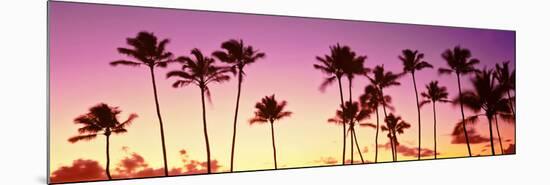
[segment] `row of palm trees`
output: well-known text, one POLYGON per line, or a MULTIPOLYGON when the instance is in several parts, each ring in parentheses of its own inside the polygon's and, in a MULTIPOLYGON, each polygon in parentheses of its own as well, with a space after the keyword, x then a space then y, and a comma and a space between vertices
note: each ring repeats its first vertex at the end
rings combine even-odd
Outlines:
MULTIPOLYGON (((353 163, 354 147, 359 151, 361 162, 365 161, 361 153, 357 137, 356 126, 363 126, 375 128, 375 162, 378 162, 378 137, 380 131, 386 132, 390 142, 393 161, 397 161, 398 136, 412 126, 394 113, 395 109, 392 105, 392 97, 383 91, 389 88, 400 85, 399 79, 406 74, 412 74, 418 117, 419 134, 418 147, 418 159, 420 159, 421 144, 420 139, 421 131, 420 110, 424 104, 432 103, 434 117, 434 142, 436 139, 436 103, 452 102, 461 106, 462 118, 455 129, 463 129, 470 156, 471 152, 466 128, 468 124, 475 123, 481 115, 489 119, 491 138, 491 146, 494 155, 493 139, 491 122, 495 120, 498 136, 500 140, 497 117, 509 120, 515 117, 512 92, 515 88, 515 72, 508 67, 509 63, 498 64, 494 70, 477 70, 474 66, 480 61, 472 58, 469 50, 458 46, 445 51, 442 55, 449 67, 438 69, 441 74, 456 73, 459 87, 459 96, 453 100, 448 100, 448 92, 434 80, 426 86, 427 91, 420 94, 425 100, 419 99, 415 74, 420 71, 433 66, 424 60, 424 54, 415 50, 405 49, 398 58, 403 62, 403 72, 395 73, 387 70, 381 65, 370 68, 364 67, 367 57, 356 53, 350 47, 337 44, 330 47, 330 54, 315 57, 319 63, 312 66, 328 76, 319 88, 324 91, 331 83, 338 82, 340 95, 340 107, 336 112, 336 116, 327 121, 342 125, 343 141, 342 164, 345 164, 346 154, 346 139, 349 134, 351 143, 351 163, 353 163), (369 81, 358 101, 352 100, 352 81, 358 77, 366 77, 369 81), (462 92, 460 77, 474 72, 476 77, 472 79, 473 90, 462 92), (343 77, 348 80, 349 99, 344 101, 342 82, 343 77), (477 114, 465 118, 463 107, 473 110, 477 114), (376 114, 376 124, 363 122, 374 113, 376 114), (380 125, 379 110, 381 106, 385 125, 380 125)), ((237 79, 237 93, 233 123, 232 143, 230 161, 230 172, 233 170, 240 96, 246 67, 267 56, 265 54, 246 44, 241 40, 229 40, 221 44, 221 50, 215 51, 210 55, 206 55, 197 48, 191 50, 190 56, 177 56, 165 49, 169 39, 159 40, 153 33, 142 31, 136 37, 126 38, 129 47, 120 47, 116 50, 132 60, 117 60, 109 63, 113 66, 122 65, 136 67, 146 65, 149 70, 159 125, 164 165, 164 175, 168 176, 164 127, 158 97, 155 73, 155 69, 164 68, 173 63, 179 64, 181 69, 168 72, 165 77, 175 80, 171 87, 179 88, 194 84, 200 89, 202 109, 202 121, 205 143, 207 163, 207 172, 211 173, 211 156, 206 118, 205 99, 210 100, 210 84, 228 82, 233 74, 237 79), (219 61, 227 65, 220 65, 215 61, 219 61)), ((79 130, 79 135, 68 139, 72 143, 82 140, 90 140, 99 135, 106 135, 106 169, 107 177, 111 179, 109 168, 109 139, 112 133, 117 134, 127 132, 126 127, 138 116, 132 113, 127 120, 122 122, 118 121, 119 108, 101 103, 89 109, 89 112, 76 118, 75 123, 84 125, 79 130)), ((277 162, 274 129, 273 122, 291 116, 292 112, 286 110, 287 101, 277 101, 274 95, 264 97, 255 105, 256 111, 249 121, 251 125, 258 123, 270 123, 273 149, 274 168, 277 169, 277 162)), ((434 157, 437 157, 437 147, 434 143, 434 157)))
MULTIPOLYGON (((460 106, 462 119, 455 128, 455 135, 460 128, 465 138, 469 156, 472 156, 467 128, 467 124, 475 123, 480 116, 486 116, 488 120, 492 155, 494 155, 493 134, 492 123, 494 119, 500 144, 502 150, 502 143, 497 118, 503 118, 510 122, 514 120, 515 116, 513 97, 510 92, 515 90, 515 70, 511 70, 508 62, 496 65, 494 70, 489 69, 478 70, 475 66, 481 62, 477 59, 472 57, 470 50, 459 46, 444 51, 441 55, 448 67, 438 69, 439 74, 455 74, 457 78, 458 90, 458 96, 452 100, 448 99, 449 94, 446 87, 440 86, 438 81, 431 81, 426 86, 426 91, 419 94, 425 99, 420 101, 415 74, 425 69, 434 67, 424 59, 424 54, 416 50, 404 49, 398 59, 403 63, 403 71, 396 73, 385 70, 384 65, 378 65, 371 69, 363 66, 367 57, 356 54, 349 46, 335 45, 330 47, 330 54, 316 57, 318 63, 312 66, 327 75, 319 90, 324 91, 328 85, 338 81, 340 100, 340 107, 334 118, 330 118, 327 122, 336 123, 343 126, 343 135, 342 165, 346 163, 346 143, 347 135, 350 135, 351 147, 351 163, 353 163, 354 146, 359 150, 356 137, 355 125, 376 128, 375 141, 375 156, 374 162, 378 162, 378 136, 380 130, 387 132, 391 148, 393 161, 397 161, 397 151, 398 141, 397 136, 412 126, 400 117, 388 112, 386 109, 395 110, 391 103, 392 97, 384 93, 385 89, 400 85, 398 79, 407 74, 411 74, 416 102, 418 124, 418 140, 417 159, 420 160, 421 154, 421 125, 420 110, 424 105, 432 103, 434 122, 434 158, 437 158, 437 132, 436 103, 452 103, 460 106), (371 82, 364 88, 364 94, 360 96, 358 102, 352 102, 352 83, 355 76, 364 76, 371 82), (476 75, 470 80, 473 85, 473 90, 462 91, 461 77, 470 74, 476 75), (344 102, 344 95, 341 81, 344 76, 348 79, 349 101, 344 102), (376 116, 376 124, 360 122, 370 117, 373 112, 376 116), (386 125, 380 126, 379 111, 381 105, 386 125), (464 106, 477 114, 465 118, 464 112, 464 106)), ((364 161, 361 152, 359 152, 362 162, 364 161)))

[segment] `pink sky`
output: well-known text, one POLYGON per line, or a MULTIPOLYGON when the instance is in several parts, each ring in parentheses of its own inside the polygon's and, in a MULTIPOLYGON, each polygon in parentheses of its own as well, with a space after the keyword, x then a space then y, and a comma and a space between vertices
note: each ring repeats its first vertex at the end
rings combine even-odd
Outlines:
MULTIPOLYGON (((244 82, 239 119, 235 165, 237 170, 249 170, 270 168, 272 164, 270 142, 268 126, 250 126, 245 122, 253 116, 253 105, 264 96, 275 93, 277 98, 287 100, 289 110, 294 112, 292 117, 278 122, 276 126, 278 158, 283 167, 296 167, 312 165, 322 157, 334 157, 338 159, 341 154, 341 128, 325 122, 333 115, 339 103, 337 85, 330 86, 324 94, 317 89, 325 76, 313 68, 315 56, 327 54, 330 46, 338 43, 349 46, 361 55, 368 55, 366 67, 384 64, 387 69, 396 72, 402 72, 402 64, 397 57, 403 49, 410 48, 425 53, 425 59, 437 68, 447 66, 440 55, 445 49, 460 45, 471 50, 474 57, 481 60, 479 67, 492 67, 499 62, 510 60, 515 68, 515 31, 505 31, 396 24, 226 13, 55 2, 49 2, 51 133, 51 170, 80 158, 93 159, 104 163, 104 138, 88 142, 69 144, 66 139, 76 134, 77 126, 71 122, 77 116, 86 112, 89 107, 101 102, 120 107, 123 112, 121 119, 134 112, 140 116, 127 134, 113 137, 112 144, 112 155, 115 162, 127 155, 119 150, 124 145, 139 153, 153 166, 160 167, 162 162, 158 126, 149 75, 146 68, 110 67, 108 62, 126 58, 115 51, 117 47, 126 47, 125 38, 135 36, 140 31, 154 32, 157 37, 170 39, 167 49, 177 55, 189 55, 191 48, 199 48, 206 54, 219 49, 221 43, 229 39, 240 39, 267 54, 266 58, 246 68, 247 75, 244 82)), ((201 160, 205 158, 202 132, 199 88, 192 86, 176 89, 171 87, 172 79, 165 80, 165 73, 180 66, 173 65, 165 69, 156 69, 160 104, 166 131, 169 166, 179 166, 179 150, 186 149, 191 157, 201 160)), ((207 106, 208 122, 211 139, 212 157, 220 161, 223 169, 228 167, 236 86, 236 82, 233 78, 229 83, 211 85, 213 104, 207 106)), ((412 124, 412 128, 399 138, 408 146, 416 146, 416 110, 411 78, 407 75, 399 80, 403 85, 384 91, 393 96, 397 114, 412 124)), ((464 156, 467 152, 464 145, 451 145, 449 135, 460 116, 459 108, 449 105, 438 105, 438 131, 441 135, 438 150, 446 157, 464 156)), ((417 72, 418 91, 423 91, 430 80, 439 80, 441 85, 447 86, 451 96, 455 98, 457 90, 455 76, 438 76, 436 70, 428 70, 417 72)), ((432 148, 432 111, 429 107, 422 110, 423 132, 423 147, 432 148)), ((366 158, 372 161, 374 148, 373 129, 360 128, 357 132, 361 145, 369 148, 366 158)), ((364 77, 354 81, 353 94, 355 101, 368 83, 364 77)), ((501 124, 503 135, 514 143, 514 124, 501 124)), ((477 131, 488 136, 486 123, 481 121, 477 131)), ((382 150, 379 156, 384 160, 390 159, 388 150, 382 150)), ((464 88, 469 90, 468 77, 463 77, 464 88)), ((479 154, 483 145, 473 147, 474 153, 479 154)), ((388 140, 381 135, 380 144, 388 140)))

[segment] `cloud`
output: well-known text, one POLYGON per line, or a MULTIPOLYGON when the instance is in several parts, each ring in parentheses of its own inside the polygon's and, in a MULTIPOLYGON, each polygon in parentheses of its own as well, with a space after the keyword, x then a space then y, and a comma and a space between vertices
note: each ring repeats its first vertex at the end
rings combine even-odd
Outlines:
POLYGON ((107 179, 103 166, 102 168, 97 161, 91 160, 82 159, 78 159, 73 162, 72 166, 63 166, 59 168, 52 173, 50 177, 51 182, 56 183, 66 182, 83 181, 87 181, 102 180, 107 179))
POLYGON ((315 163, 319 163, 327 165, 334 165, 342 161, 339 161, 333 157, 321 157, 321 159, 315 161, 315 163))
POLYGON ((505 154, 515 154, 516 152, 516 148, 515 144, 510 144, 504 151, 505 154))
MULTIPOLYGON (((470 127, 467 131, 468 133, 468 137, 470 144, 478 144, 488 142, 491 140, 487 137, 482 136, 477 133, 475 129, 471 128, 470 127)), ((457 131, 457 128, 455 128, 456 133, 455 131, 451 136, 452 136, 452 140, 451 143, 454 144, 466 144, 466 139, 463 133, 465 132, 461 131, 457 131)))
MULTIPOLYGON (((418 155, 418 148, 416 147, 410 147, 403 144, 401 144, 397 146, 397 152, 400 154, 404 156, 411 157, 417 157, 418 155)), ((434 151, 430 149, 425 148, 421 148, 420 151, 420 155, 421 157, 425 157, 434 156, 434 151)), ((391 150, 391 143, 387 142, 389 143, 387 143, 383 145, 379 145, 379 146, 388 150, 391 150)), ((440 155, 439 151, 436 155, 440 155)))
POLYGON ((113 178, 136 178, 143 177, 164 176, 164 168, 151 168, 142 156, 136 153, 132 153, 131 155, 122 159, 117 165, 114 171, 117 172, 113 176, 113 178))

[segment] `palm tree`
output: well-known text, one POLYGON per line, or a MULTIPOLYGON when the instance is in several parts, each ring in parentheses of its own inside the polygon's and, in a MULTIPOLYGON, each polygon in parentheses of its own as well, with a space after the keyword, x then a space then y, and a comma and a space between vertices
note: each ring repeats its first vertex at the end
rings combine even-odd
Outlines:
POLYGON ((396 116, 391 113, 385 118, 386 125, 383 125, 381 128, 382 131, 387 131, 389 135, 387 135, 391 142, 390 143, 392 148, 393 158, 393 162, 397 161, 397 146, 399 146, 399 143, 397 138, 397 134, 403 134, 405 129, 406 129, 410 128, 410 124, 405 122, 400 116, 396 116))
MULTIPOLYGON (((459 100, 461 111, 462 119, 462 123, 465 124, 465 118, 464 113, 462 98, 462 94, 461 85, 460 79, 461 75, 466 75, 477 71, 474 66, 480 62, 478 59, 472 57, 470 50, 466 48, 462 48, 459 46, 455 46, 452 50, 448 49, 443 52, 441 56, 446 61, 449 68, 439 68, 439 74, 450 74, 454 72, 456 74, 458 87, 459 91, 459 100)), ((462 126, 467 145, 468 151, 470 157, 472 156, 470 144, 468 134, 465 125, 462 126)))
POLYGON ((515 117, 515 112, 514 108, 513 99, 511 95, 510 96, 510 91, 515 91, 515 70, 511 70, 509 67, 510 60, 505 62, 503 62, 502 66, 498 64, 496 64, 495 72, 494 76, 502 86, 506 89, 507 97, 509 101, 511 111, 514 117, 515 117))
POLYGON ((272 142, 273 150, 274 164, 276 170, 277 168, 276 149, 274 133, 274 129, 273 125, 274 121, 279 120, 283 118, 291 116, 292 112, 284 110, 287 104, 286 100, 279 103, 275 98, 275 95, 267 96, 262 99, 261 102, 256 103, 255 107, 256 109, 255 116, 248 121, 252 125, 256 123, 270 123, 271 129, 272 142))
POLYGON ((232 69, 237 70, 238 80, 237 98, 236 102, 233 126, 233 132, 231 153, 230 166, 230 172, 234 171, 233 170, 233 164, 235 144, 237 123, 238 112, 239 108, 239 103, 241 91, 241 87, 243 79, 244 74, 244 67, 253 63, 260 59, 265 57, 265 53, 257 51, 251 46, 245 46, 242 40, 237 41, 237 40, 232 39, 222 43, 221 47, 226 51, 215 51, 212 55, 217 58, 222 62, 227 63, 231 65, 232 69))
POLYGON ((205 94, 211 103, 210 92, 208 85, 213 82, 218 83, 222 83, 229 80, 230 76, 226 74, 231 69, 224 67, 216 66, 214 59, 203 55, 199 49, 195 48, 190 52, 194 57, 194 59, 184 56, 179 57, 175 60, 182 64, 182 69, 171 71, 167 73, 167 78, 174 77, 180 78, 173 83, 173 87, 176 88, 186 86, 190 84, 195 84, 200 88, 202 108, 203 128, 206 146, 208 167, 206 172, 211 173, 210 147, 209 143, 206 119, 205 94))
MULTIPOLYGON (((385 118, 386 120, 388 116, 386 109, 387 108, 386 97, 384 94, 383 89, 391 87, 400 85, 400 84, 397 80, 403 75, 401 74, 396 74, 390 71, 385 71, 384 66, 382 65, 378 65, 372 70, 373 76, 373 77, 367 75, 367 77, 370 81, 373 86, 379 91, 380 99, 381 101, 382 99, 382 105, 385 118)), ((392 150, 392 155, 394 162, 396 159, 396 154, 394 150, 392 150)), ((390 139, 391 143, 392 142, 396 139, 390 139)), ((396 135, 392 135, 390 136, 394 136, 396 135)))
POLYGON ((376 129, 375 140, 375 160, 374 158, 375 163, 377 163, 378 155, 378 138, 380 125, 379 124, 379 109, 378 111, 379 106, 383 103, 385 103, 385 106, 393 110, 393 107, 388 103, 391 103, 391 97, 386 95, 383 99, 380 92, 380 91, 377 87, 371 84, 365 87, 364 94, 360 96, 360 102, 363 109, 370 109, 371 113, 373 110, 376 114, 376 125, 370 123, 360 124, 360 126, 364 126, 371 127, 376 129))
POLYGON ((123 65, 135 67, 142 65, 146 65, 149 69, 153 87, 154 97, 157 115, 159 121, 164 164, 164 175, 168 177, 168 167, 167 163, 165 139, 164 135, 163 122, 161 117, 160 108, 156 86, 154 70, 155 67, 165 68, 169 62, 171 62, 173 56, 171 52, 166 51, 165 47, 169 42, 168 38, 158 41, 157 37, 152 33, 142 31, 134 38, 127 38, 126 43, 132 47, 130 48, 125 48, 121 47, 117 48, 118 52, 136 60, 119 60, 111 62, 110 65, 113 66, 123 65))
MULTIPOLYGON (((469 90, 464 92, 462 96, 462 101, 465 106, 470 109, 476 113, 482 111, 485 113, 472 116, 467 120, 472 120, 474 123, 478 116, 486 116, 488 120, 491 148, 492 155, 495 155, 493 139, 493 131, 492 122, 498 114, 510 114, 510 108, 508 104, 508 100, 503 96, 506 92, 506 88, 495 82, 493 75, 494 74, 492 70, 483 69, 481 72, 476 73, 475 77, 471 79, 473 86, 473 90, 469 90)), ((454 102, 456 103, 461 98, 455 98, 454 102)))
POLYGON ((368 118, 370 114, 369 110, 360 108, 359 103, 357 102, 351 102, 347 101, 343 106, 342 104, 340 109, 336 111, 336 116, 327 120, 331 123, 342 124, 349 124, 348 133, 352 135, 350 137, 351 147, 351 163, 353 164, 354 161, 353 158, 354 153, 353 148, 356 147, 359 153, 362 163, 364 163, 364 160, 357 139, 355 130, 355 126, 359 124, 365 124, 363 123, 358 123, 368 118), (351 120, 345 123, 344 120, 351 120), (355 146, 353 145, 355 140, 355 146))
POLYGON ((79 141, 86 141, 91 140, 95 138, 99 135, 106 135, 106 174, 109 180, 112 179, 109 168, 110 162, 109 146, 110 142, 110 137, 112 133, 117 134, 121 134, 127 132, 126 127, 130 125, 135 118, 137 118, 137 114, 130 114, 127 120, 119 123, 118 116, 121 112, 117 107, 111 107, 104 103, 101 103, 90 108, 88 113, 81 115, 74 119, 74 123, 84 125, 78 129, 79 135, 70 138, 67 140, 71 143, 75 143, 79 141))
POLYGON ((416 85, 415 72, 427 68, 433 68, 433 66, 427 62, 423 60, 425 54, 417 52, 417 50, 413 51, 409 49, 402 50, 402 55, 398 57, 402 62, 404 67, 403 69, 404 73, 410 73, 412 77, 415 95, 416 101, 417 110, 418 124, 418 160, 420 160, 421 154, 421 123, 420 104, 418 96, 417 86, 416 85))
MULTIPOLYGON (((314 68, 319 70, 328 76, 321 85, 320 88, 321 91, 324 91, 328 85, 332 84, 336 79, 339 85, 340 101, 340 105, 344 104, 341 79, 344 74, 344 68, 342 60, 339 59, 344 48, 338 44, 330 47, 331 55, 317 56, 316 59, 320 64, 313 64, 314 68)), ((346 164, 345 163, 346 139, 346 124, 342 124, 343 130, 343 135, 342 165, 346 164)))
POLYGON ((450 102, 448 99, 448 95, 447 88, 443 86, 439 86, 437 81, 432 81, 427 85, 426 86, 427 92, 422 92, 421 95, 426 99, 420 103, 420 106, 422 106, 429 103, 432 103, 433 112, 434 128, 433 126, 434 133, 433 137, 434 139, 434 158, 437 159, 437 129, 436 122, 437 124, 436 117, 436 102, 440 102, 445 103, 450 102))

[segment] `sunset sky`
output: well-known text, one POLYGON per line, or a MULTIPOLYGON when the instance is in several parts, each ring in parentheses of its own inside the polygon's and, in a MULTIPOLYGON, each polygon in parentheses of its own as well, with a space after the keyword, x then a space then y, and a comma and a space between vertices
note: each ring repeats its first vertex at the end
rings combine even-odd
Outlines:
MULTIPOLYGON (((139 154, 151 168, 163 168, 160 135, 149 71, 146 67, 110 66, 109 62, 127 58, 116 51, 116 47, 127 47, 126 38, 136 36, 139 31, 152 32, 161 39, 171 39, 166 49, 178 56, 189 55, 191 48, 198 48, 207 54, 220 49, 221 43, 230 39, 243 39, 244 43, 266 53, 266 58, 246 67, 240 103, 235 154, 235 171, 273 169, 271 141, 269 125, 249 125, 247 120, 253 117, 254 104, 267 95, 275 94, 277 99, 289 101, 287 107, 294 115, 274 123, 278 165, 283 168, 324 165, 331 160, 341 161, 342 147, 342 128, 326 121, 333 116, 340 103, 337 83, 328 87, 324 93, 318 88, 326 76, 313 68, 315 57, 330 53, 329 46, 338 43, 349 46, 357 53, 368 56, 366 67, 384 64, 387 70, 402 72, 402 64, 398 57, 402 50, 408 48, 425 53, 425 59, 435 68, 417 72, 416 79, 420 93, 425 91, 425 84, 435 79, 447 87, 451 98, 457 97, 456 75, 439 76, 436 68, 447 66, 440 53, 457 45, 470 49, 474 57, 482 61, 478 68, 493 68, 496 63, 511 60, 511 67, 515 68, 515 32, 508 31, 472 29, 350 21, 194 11, 54 2, 49 2, 50 126, 50 171, 72 165, 76 159, 94 160, 105 166, 105 137, 100 137, 88 142, 68 143, 67 138, 77 135, 78 125, 73 123, 74 118, 87 112, 90 107, 102 102, 121 108, 120 120, 125 120, 131 112, 139 115, 127 134, 111 136, 111 169, 115 169, 120 161, 134 153, 139 154)), ((164 69, 156 68, 156 77, 160 107, 164 123, 169 168, 180 168, 184 166, 180 151, 185 150, 188 158, 205 162, 206 156, 202 124, 200 89, 194 86, 172 89, 173 79, 165 79, 166 72, 180 68, 175 64, 164 69)), ((210 85, 212 104, 207 104, 207 120, 213 161, 217 160, 221 171, 229 170, 233 118, 237 86, 237 79, 232 79, 227 83, 210 85)), ((395 112, 412 125, 399 139, 403 147, 417 148, 417 115, 411 75, 400 78, 401 86, 389 88, 384 92, 393 97, 395 112)), ((451 131, 460 118, 460 108, 449 104, 438 104, 438 150, 441 158, 468 156, 466 144, 451 144, 451 131)), ((433 150, 433 113, 430 105, 422 108, 422 148, 433 150)), ((374 129, 360 127, 356 133, 366 161, 374 161, 374 129)), ((499 122, 504 148, 515 142, 513 123, 499 122)), ((353 99, 357 100, 368 83, 365 77, 357 77, 353 84, 353 99)), ((486 142, 472 145, 472 155, 489 155, 490 149, 486 142)), ((476 126, 477 133, 488 138, 488 125, 484 117, 476 126)), ((380 147, 379 161, 391 161, 391 150, 380 147)), ((403 152, 398 155, 400 160, 415 159, 416 155, 403 152)), ((470 89, 469 76, 462 79, 464 89, 470 89)), ((384 133, 379 138, 380 145, 389 142, 384 133)), ((500 148, 497 140, 495 151, 500 155, 500 148)), ((375 122, 374 114, 368 122, 375 122)), ((474 114, 466 110, 466 116, 474 114)), ((357 152, 354 159, 359 160, 357 152)))

